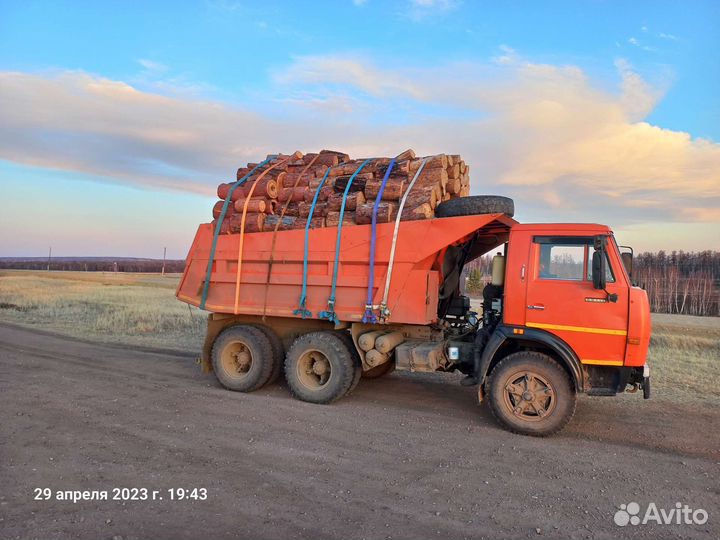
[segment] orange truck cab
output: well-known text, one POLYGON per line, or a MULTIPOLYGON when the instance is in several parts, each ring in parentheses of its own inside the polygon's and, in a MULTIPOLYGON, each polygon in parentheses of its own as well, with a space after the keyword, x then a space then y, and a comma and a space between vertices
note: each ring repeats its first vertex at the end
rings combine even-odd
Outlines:
POLYGON ((464 373, 463 385, 477 385, 479 399, 488 403, 499 424, 516 433, 543 436, 558 432, 573 417, 578 393, 603 396, 642 389, 646 399, 650 393, 649 370, 646 361, 650 337, 650 312, 646 292, 632 284, 632 253, 622 253, 609 227, 593 224, 521 224, 511 218, 515 209, 510 198, 473 195, 441 203, 432 219, 371 225, 219 235, 211 224, 200 225, 186 262, 186 268, 177 290, 178 299, 211 311, 201 363, 206 372, 213 371, 224 388, 246 392, 256 390, 284 374, 293 396, 312 403, 330 403, 351 392, 360 379, 379 377, 392 371, 464 373), (483 288, 482 306, 473 306, 460 287, 464 267, 475 258, 503 247, 505 252, 493 258, 492 281, 483 288))
MULTIPOLYGON (((561 366, 570 377, 575 391, 600 396, 610 396, 629 388, 634 391, 642 387, 645 399, 650 397, 649 370, 646 361, 650 337, 650 310, 646 291, 632 285, 630 274, 632 258, 622 255, 611 230, 607 226, 592 224, 515 224, 510 231, 506 258, 497 255, 493 265, 504 264, 504 276, 484 288, 485 329, 477 333, 472 376, 480 385, 481 398, 488 385, 488 374, 493 373, 497 365, 515 353, 536 359, 544 357, 561 366)), ((519 417, 540 419, 547 411, 536 410, 537 400, 528 399, 534 391, 516 392, 520 396, 516 401, 506 387, 506 397, 519 417), (530 411, 516 410, 527 402, 530 411)), ((541 377, 533 383, 526 380, 533 372, 520 370, 521 377, 504 379, 503 383, 517 391, 534 385, 546 391, 549 382, 541 377)), ((532 426, 518 429, 512 419, 505 424, 519 431, 534 431, 532 426)), ((494 410, 496 416, 504 414, 502 410, 494 410)))

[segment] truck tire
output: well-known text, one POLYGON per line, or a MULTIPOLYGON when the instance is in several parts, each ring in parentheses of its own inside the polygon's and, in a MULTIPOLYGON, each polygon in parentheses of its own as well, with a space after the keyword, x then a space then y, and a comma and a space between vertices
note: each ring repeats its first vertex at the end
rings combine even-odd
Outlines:
POLYGON ((384 376, 390 373, 394 370, 395 365, 393 360, 384 363, 370 369, 362 372, 362 378, 369 379, 376 379, 384 376))
POLYGON ((577 395, 568 374, 553 358, 539 352, 521 351, 507 356, 498 363, 490 374, 486 386, 490 408, 494 417, 504 427, 510 431, 521 434, 542 437, 556 433, 565 427, 575 413, 577 395))
POLYGON ((356 388, 362 376, 362 360, 356 348, 352 337, 348 331, 344 330, 341 330, 336 333, 345 341, 347 347, 351 354, 355 365, 355 373, 352 384, 348 390, 346 395, 350 395, 356 388))
POLYGON ((270 343, 272 351, 272 370, 269 378, 265 385, 273 384, 277 381, 282 371, 285 355, 284 347, 281 340, 275 331, 269 327, 264 325, 259 324, 254 326, 263 332, 268 339, 270 343))
POLYGON ((221 385, 230 390, 244 392, 250 392, 260 388, 269 380, 273 367, 271 343, 263 331, 256 327, 248 325, 235 325, 224 329, 215 340, 211 353, 211 358, 214 372, 221 385))
POLYGON ((510 198, 502 196, 479 195, 456 198, 440 203, 435 210, 435 217, 452 217, 482 214, 489 214, 500 213, 508 215, 510 217, 514 217, 514 201, 510 198))
POLYGON ((284 369, 287 382, 294 397, 304 401, 321 404, 330 403, 346 395, 353 383, 358 367, 345 339, 335 331, 320 331, 302 335, 295 340, 287 352, 284 369))

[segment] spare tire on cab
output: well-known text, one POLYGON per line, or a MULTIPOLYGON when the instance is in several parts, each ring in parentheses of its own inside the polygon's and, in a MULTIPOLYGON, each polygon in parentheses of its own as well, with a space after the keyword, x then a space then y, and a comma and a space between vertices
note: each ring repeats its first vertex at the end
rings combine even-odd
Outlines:
POLYGON ((456 198, 440 203, 435 210, 435 217, 453 217, 474 215, 481 214, 504 214, 510 217, 514 217, 514 201, 510 198, 502 196, 483 195, 456 198))

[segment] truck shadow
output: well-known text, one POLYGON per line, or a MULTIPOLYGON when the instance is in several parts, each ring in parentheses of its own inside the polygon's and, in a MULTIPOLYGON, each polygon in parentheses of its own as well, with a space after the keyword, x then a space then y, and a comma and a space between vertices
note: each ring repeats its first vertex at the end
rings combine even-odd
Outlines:
POLYGON ((458 420, 482 418, 492 423, 492 417, 485 407, 478 404, 477 387, 463 387, 459 383, 463 376, 455 373, 411 373, 395 372, 378 379, 362 379, 353 393, 345 399, 349 402, 374 404, 397 409, 407 409, 417 412, 428 413, 458 420))
MULTIPOLYGON (((655 400, 642 400, 638 395, 620 395, 614 398, 603 398, 580 396, 575 417, 563 431, 545 440, 554 445, 559 439, 598 441, 633 448, 643 449, 671 454, 720 460, 720 423, 714 410, 694 404, 674 403, 655 400)), ((455 424, 464 429, 472 427, 506 433, 495 421, 487 405, 477 403, 477 388, 459 386, 462 375, 453 373, 416 373, 394 372, 378 379, 362 379, 352 393, 330 406, 346 409, 364 408, 397 411, 405 415, 417 415, 433 417, 447 424, 455 424)), ((270 399, 294 400, 284 380, 260 390, 270 399)), ((214 386, 221 387, 215 380, 214 386)))

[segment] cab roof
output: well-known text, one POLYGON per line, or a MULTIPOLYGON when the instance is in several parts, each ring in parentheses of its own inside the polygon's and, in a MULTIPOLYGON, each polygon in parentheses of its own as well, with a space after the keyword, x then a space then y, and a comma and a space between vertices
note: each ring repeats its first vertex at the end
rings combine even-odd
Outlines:
POLYGON ((599 234, 612 234, 612 230, 608 226, 594 223, 526 223, 524 224, 516 224, 512 226, 512 231, 547 232, 551 232, 555 233, 592 235, 599 234))

